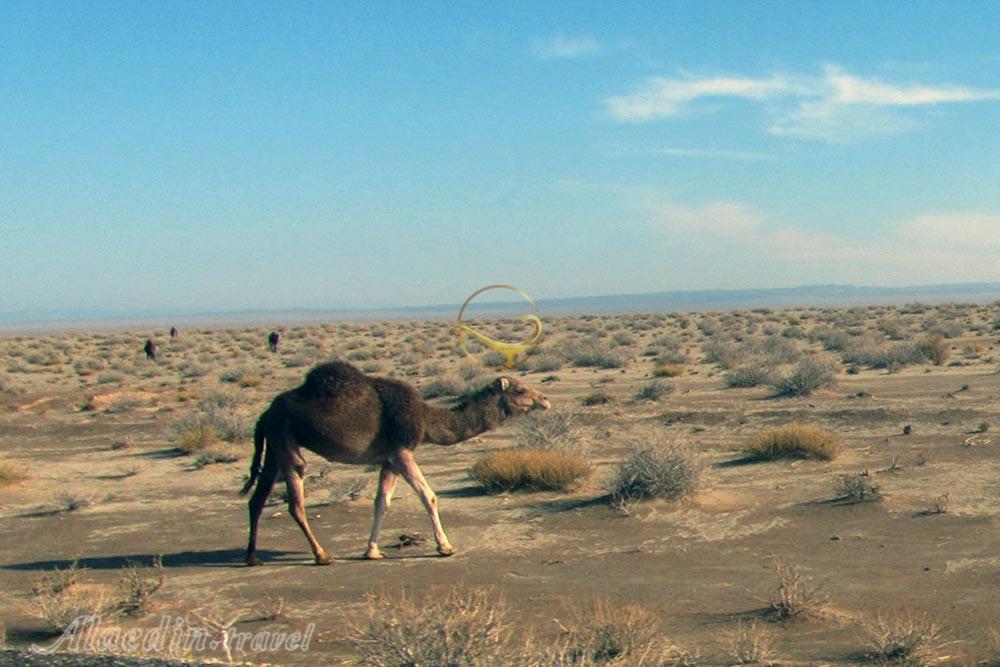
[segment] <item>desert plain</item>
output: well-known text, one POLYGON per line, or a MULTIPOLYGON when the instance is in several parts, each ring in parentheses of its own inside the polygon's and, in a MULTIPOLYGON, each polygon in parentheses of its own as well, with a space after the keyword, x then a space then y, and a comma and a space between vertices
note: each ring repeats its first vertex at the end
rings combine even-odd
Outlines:
MULTIPOLYGON (((314 624, 307 650, 180 650, 151 658, 311 665, 373 662, 380 631, 461 621, 466 611, 473 635, 484 610, 448 607, 456 598, 495 610, 482 642, 506 648, 468 664, 1000 664, 1000 308, 1000 304, 911 305, 546 317, 543 341, 515 370, 496 368, 494 354, 468 359, 457 348, 451 321, 432 320, 186 327, 172 340, 169 321, 156 328, 0 334, 0 619, 7 662, 15 663, 29 646, 52 644, 72 612, 115 610, 114 623, 125 628, 153 628, 165 614, 218 632, 295 632, 314 624), (261 519, 260 567, 245 566, 246 500, 237 495, 251 463, 253 422, 276 394, 298 385, 310 366, 331 359, 348 360, 367 373, 408 381, 437 405, 506 373, 547 394, 552 406, 453 447, 421 445, 416 456, 439 499, 442 522, 458 552, 448 559, 437 556, 426 514, 415 493, 401 482, 382 530, 382 561, 364 561, 378 472, 307 455, 306 506, 312 528, 335 562, 319 568, 283 500, 280 482, 261 519), (469 470, 492 452, 537 448, 584 460, 590 473, 561 490, 486 491, 469 470), (675 445, 689 457, 695 477, 678 497, 616 501, 612 482, 623 461, 651 443, 675 445), (751 456, 746 447, 760 434, 792 423, 820 429, 840 447, 832 459, 751 456), (913 638, 913 649, 885 650, 887 633, 913 638), (157 343, 157 360, 147 360, 141 348, 148 337, 157 343), (272 328, 283 334, 276 353, 266 346, 272 328), (610 648, 594 649, 602 631, 610 648)), ((518 337, 516 325, 487 320, 497 336, 518 337)))

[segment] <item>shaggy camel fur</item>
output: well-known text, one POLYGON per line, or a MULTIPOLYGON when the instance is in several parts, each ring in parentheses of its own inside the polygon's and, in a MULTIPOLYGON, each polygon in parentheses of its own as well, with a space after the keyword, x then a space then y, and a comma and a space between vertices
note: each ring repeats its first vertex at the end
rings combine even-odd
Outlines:
POLYGON ((437 510, 437 498, 415 462, 414 452, 421 441, 450 446, 501 425, 507 418, 550 407, 545 396, 504 375, 450 408, 435 407, 422 400, 414 388, 396 380, 367 376, 346 362, 331 362, 312 368, 301 386, 278 395, 258 420, 255 431, 255 451, 249 478, 241 494, 257 486, 249 502, 249 539, 246 556, 248 566, 261 563, 255 555, 258 523, 264 504, 278 478, 286 479, 289 512, 301 528, 312 549, 317 565, 330 564, 331 558, 319 544, 308 525, 304 505, 303 481, 306 467, 300 448, 308 449, 330 461, 358 465, 380 465, 379 485, 375 501, 374 521, 365 557, 371 559, 383 558, 378 546, 379 531, 400 474, 419 496, 431 520, 439 554, 446 557, 455 552, 442 527, 437 510))

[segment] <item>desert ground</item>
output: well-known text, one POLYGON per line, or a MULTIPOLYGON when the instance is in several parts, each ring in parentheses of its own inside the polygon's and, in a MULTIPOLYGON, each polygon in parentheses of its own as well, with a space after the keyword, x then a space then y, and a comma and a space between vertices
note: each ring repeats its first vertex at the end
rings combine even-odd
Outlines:
MULTIPOLYGON (((156 329, 0 335, 0 621, 9 663, 32 644, 50 644, 73 613, 104 612, 123 628, 153 628, 166 616, 222 632, 295 632, 315 624, 307 650, 230 650, 232 662, 309 665, 376 662, 374 644, 417 643, 410 625, 428 632, 467 619, 466 633, 480 632, 484 607, 495 612, 481 642, 500 652, 459 664, 923 664, 1000 664, 1000 332, 1000 303, 546 317, 543 342, 514 370, 490 367, 497 355, 463 356, 447 320, 186 328, 171 340, 168 321, 156 329), (311 365, 333 359, 346 359, 367 373, 403 379, 440 406, 506 372, 548 396, 552 406, 450 448, 421 444, 416 457, 439 497, 442 522, 458 553, 439 558, 424 509, 411 489, 400 483, 381 535, 385 560, 364 561, 378 472, 307 456, 306 505, 312 528, 335 562, 318 567, 277 486, 260 524, 260 567, 245 566, 246 500, 237 495, 251 463, 253 422, 275 395, 299 384, 311 365), (590 473, 564 489, 486 492, 469 469, 492 453, 529 447, 584 461, 590 473), (626 498, 613 494, 616 470, 650 442, 667 446, 694 472, 682 492, 658 499, 626 498), (762 431, 791 424, 819 428, 841 446, 833 459, 750 457, 746 447, 762 431), (147 337, 158 343, 156 362, 142 354, 147 337), (277 353, 267 350, 272 327, 283 335, 277 353), (886 649, 891 633, 913 646, 886 649), (614 648, 594 650, 600 632, 614 648)), ((226 661, 219 647, 151 657, 226 661)), ((514 323, 501 320, 478 323, 507 340, 521 335, 514 323)))

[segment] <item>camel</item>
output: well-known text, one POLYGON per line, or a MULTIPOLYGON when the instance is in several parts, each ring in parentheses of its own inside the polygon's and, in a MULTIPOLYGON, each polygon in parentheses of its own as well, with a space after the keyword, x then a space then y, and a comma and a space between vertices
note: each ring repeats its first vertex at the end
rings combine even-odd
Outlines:
POLYGON ((392 379, 368 376, 346 362, 328 362, 312 368, 299 387, 278 395, 257 420, 254 437, 255 448, 249 479, 241 491, 243 496, 256 486, 249 502, 249 538, 245 562, 251 566, 261 564, 255 554, 259 519, 265 503, 279 477, 285 478, 289 512, 304 533, 318 565, 329 565, 332 560, 311 531, 305 514, 303 481, 307 467, 300 448, 304 448, 334 462, 356 465, 374 465, 380 468, 378 488, 374 505, 374 520, 364 558, 375 560, 383 557, 378 545, 381 526, 400 475, 415 490, 430 518, 439 555, 448 557, 455 552, 440 523, 437 497, 425 479, 413 455, 420 442, 451 446, 499 426, 507 419, 550 407, 546 396, 505 375, 447 408, 428 405, 411 385, 392 379))
POLYGON ((277 352, 278 346, 280 339, 280 334, 276 331, 271 331, 268 337, 268 345, 269 351, 273 353, 277 352))
POLYGON ((152 339, 147 339, 143 349, 148 360, 156 361, 156 354, 157 350, 156 345, 152 339))

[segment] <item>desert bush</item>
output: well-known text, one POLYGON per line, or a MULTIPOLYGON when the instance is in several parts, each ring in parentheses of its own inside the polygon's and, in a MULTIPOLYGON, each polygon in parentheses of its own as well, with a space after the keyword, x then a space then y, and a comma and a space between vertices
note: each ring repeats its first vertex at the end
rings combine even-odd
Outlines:
POLYGON ((131 564, 124 569, 118 581, 112 587, 81 583, 81 576, 85 571, 74 562, 68 567, 41 574, 34 582, 31 595, 25 606, 25 612, 43 621, 53 633, 62 633, 72 626, 80 617, 99 615, 106 618, 116 618, 122 616, 141 616, 149 610, 149 598, 162 587, 164 582, 162 567, 158 560, 154 565, 157 575, 152 578, 145 577, 137 567, 131 564))
POLYGON ((683 374, 685 370, 684 365, 676 364, 664 363, 666 364, 657 364, 653 370, 653 376, 658 378, 662 377, 666 377, 670 378, 677 377, 683 374))
POLYGON ((578 411, 565 409, 552 409, 544 411, 535 411, 518 420, 515 441, 518 447, 540 450, 571 450, 577 448, 583 440, 585 429, 578 411))
POLYGON ((931 664, 934 660, 934 653, 941 636, 941 627, 924 616, 908 612, 887 614, 881 613, 864 623, 864 628, 868 641, 870 659, 881 664, 896 664, 917 666, 931 664))
POLYGON ((447 396, 454 396, 459 394, 462 390, 463 386, 458 379, 451 375, 445 375, 434 379, 424 385, 421 390, 421 396, 425 399, 432 399, 447 396))
POLYGON ((721 366, 728 369, 737 365, 743 356, 743 352, 735 341, 718 337, 712 337, 703 347, 703 358, 704 362, 721 366))
POLYGON ((27 473, 19 466, 4 458, 0 458, 0 486, 11 485, 27 479, 27 473))
POLYGON ((724 633, 721 639, 721 644, 728 657, 737 664, 766 663, 772 657, 775 640, 773 634, 765 627, 756 621, 745 623, 741 620, 736 627, 724 633))
POLYGON ((849 334, 845 331, 840 329, 835 329, 825 326, 817 326, 810 331, 808 336, 811 341, 816 341, 820 342, 825 350, 837 352, 842 351, 849 344, 850 338, 849 334))
POLYGON ((949 346, 942 335, 938 334, 931 334, 921 338, 917 341, 916 346, 920 353, 929 361, 935 365, 940 366, 946 362, 949 356, 949 346))
POLYGON ((675 389, 674 385, 658 380, 654 380, 640 387, 634 396, 634 400, 639 401, 658 401, 662 398, 672 393, 675 389))
POLYGON ((96 380, 97 384, 104 384, 121 383, 126 380, 126 376, 118 372, 111 371, 109 372, 104 372, 97 375, 96 380))
POLYGON ((197 469, 201 469, 208 465, 222 463, 232 463, 241 460, 241 453, 232 447, 222 445, 218 443, 209 443, 197 451, 200 452, 192 465, 197 469))
POLYGON ((241 384, 242 386, 244 378, 253 377, 260 378, 260 370, 247 366, 238 366, 226 369, 218 375, 219 381, 223 383, 241 384))
POLYGON ((614 400, 612 396, 606 392, 600 389, 597 389, 581 397, 581 405, 589 407, 599 405, 605 405, 613 402, 614 400))
POLYGON ((575 366, 580 367, 594 367, 606 369, 625 367, 627 357, 619 351, 613 351, 596 338, 584 341, 579 341, 566 345, 562 352, 565 359, 575 366))
POLYGON ((106 365, 98 359, 90 358, 82 358, 73 363, 74 370, 81 376, 88 376, 104 369, 106 365))
POLYGON ((793 423, 785 426, 763 430, 752 437, 745 450, 746 454, 754 458, 765 460, 784 458, 801 458, 825 460, 831 460, 837 456, 841 449, 841 444, 833 434, 819 428, 797 423, 793 423))
POLYGON ((563 366, 563 361, 558 355, 548 352, 543 352, 529 357, 527 364, 529 370, 533 372, 549 372, 561 369, 563 366))
POLYGON ((599 600, 583 613, 578 612, 578 617, 569 630, 564 651, 571 664, 602 664, 620 662, 630 665, 654 651, 661 642, 657 619, 649 610, 636 604, 616 604, 606 600, 599 600))
POLYGON ((778 396, 808 396, 815 390, 835 384, 835 373, 831 365, 806 358, 800 362, 792 372, 773 380, 771 385, 778 396))
POLYGON ((879 368, 896 369, 907 365, 925 362, 925 357, 915 344, 907 343, 886 344, 877 337, 867 336, 862 336, 846 345, 842 352, 843 363, 864 365, 870 368, 879 368))
POLYGON ((470 476, 483 486, 488 493, 496 493, 516 490, 539 491, 568 491, 580 480, 590 474, 590 465, 578 455, 564 451, 556 451, 521 449, 513 449, 493 452, 474 464, 470 471, 470 476))
POLYGON ((202 451, 219 441, 236 442, 249 438, 253 429, 253 423, 243 410, 243 399, 236 393, 216 392, 206 396, 199 401, 194 411, 185 415, 174 421, 170 428, 171 436, 178 448, 188 454, 202 451))
POLYGON ((834 498, 851 503, 858 503, 877 500, 881 499, 880 488, 871 472, 865 471, 860 473, 839 476, 834 491, 834 498))
POLYGON ((704 463, 688 446, 668 441, 664 434, 657 433, 647 442, 636 442, 634 451, 618 464, 616 471, 606 484, 613 506, 626 511, 636 501, 657 498, 677 500, 694 493, 698 488, 704 463))
POLYGON ((765 338, 760 347, 762 352, 765 356, 769 365, 775 365, 791 363, 797 360, 801 357, 801 353, 798 347, 789 340, 773 336, 765 338))
POLYGON ((749 388, 770 383, 773 376, 773 371, 764 364, 757 362, 736 367, 730 370, 723 376, 723 380, 728 387, 733 388, 749 388))
POLYGON ((820 616, 828 598, 816 585, 811 577, 805 574, 800 567, 788 565, 785 561, 776 558, 771 565, 779 579, 777 587, 773 590, 768 600, 768 604, 771 610, 777 618, 783 620, 811 616, 820 616))
POLYGON ((344 622, 349 640, 358 653, 362 664, 374 667, 427 666, 470 667, 490 667, 508 663, 510 654, 507 605, 490 591, 482 589, 463 590, 455 588, 447 596, 429 596, 415 601, 396 592, 367 596, 365 605, 360 614, 345 615, 344 622))

